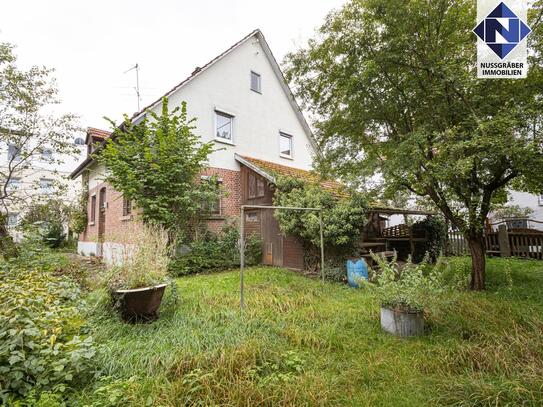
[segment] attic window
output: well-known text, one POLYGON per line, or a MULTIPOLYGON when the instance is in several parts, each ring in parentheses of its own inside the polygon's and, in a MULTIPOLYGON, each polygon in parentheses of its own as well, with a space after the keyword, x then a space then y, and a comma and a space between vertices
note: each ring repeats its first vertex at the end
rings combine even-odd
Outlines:
POLYGON ((288 158, 292 158, 292 136, 284 133, 279 133, 279 141, 280 155, 283 157, 288 158))
POLYGON ((257 93, 261 93, 261 77, 258 73, 251 71, 250 78, 250 82, 251 90, 257 92, 257 93))

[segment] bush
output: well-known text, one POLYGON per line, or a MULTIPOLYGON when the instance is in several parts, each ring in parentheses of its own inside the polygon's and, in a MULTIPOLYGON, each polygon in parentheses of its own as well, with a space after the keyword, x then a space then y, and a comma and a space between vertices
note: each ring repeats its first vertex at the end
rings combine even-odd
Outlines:
POLYGON ((93 373, 93 360, 96 350, 91 337, 84 336, 84 321, 81 316, 83 304, 78 286, 71 279, 49 273, 40 269, 28 269, 5 265, 0 272, 0 400, 6 404, 12 404, 15 400, 25 397, 40 399, 39 394, 46 392, 61 394, 70 388, 86 380, 93 373))
POLYGON ((428 260, 427 255, 420 264, 413 264, 409 258, 408 262, 401 267, 398 265, 396 254, 390 262, 378 255, 372 255, 373 260, 377 263, 378 267, 373 270, 375 274, 372 279, 376 284, 367 283, 363 285, 375 291, 377 294, 382 306, 392 309, 410 312, 425 310, 431 304, 435 297, 442 293, 445 288, 444 283, 440 277, 441 268, 433 267, 428 267, 428 260))
MULTIPOLYGON (((183 255, 178 255, 170 264, 170 269, 172 273, 179 276, 209 271, 220 270, 236 267, 240 265, 239 250, 239 244, 240 236, 238 230, 232 226, 226 226, 219 234, 207 231, 202 238, 192 242, 189 247, 189 252, 183 255)), ((259 264, 261 257, 261 240, 254 236, 250 236, 246 238, 245 251, 245 264, 248 266, 259 264)))
POLYGON ((435 262, 441 254, 444 248, 447 232, 445 222, 439 217, 431 216, 413 224, 412 229, 414 232, 418 230, 424 231, 428 239, 424 242, 416 244, 416 250, 414 254, 414 261, 419 262, 423 260, 424 257, 428 252, 429 258, 432 262, 435 262))

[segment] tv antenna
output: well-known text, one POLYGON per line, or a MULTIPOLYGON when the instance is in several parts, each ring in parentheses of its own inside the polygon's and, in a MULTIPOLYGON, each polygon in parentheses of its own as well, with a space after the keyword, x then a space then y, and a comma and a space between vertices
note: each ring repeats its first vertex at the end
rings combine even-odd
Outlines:
POLYGON ((139 80, 139 66, 137 62, 134 66, 124 72, 124 74, 125 74, 133 70, 137 71, 136 72, 136 87, 134 88, 136 92, 137 98, 137 110, 139 113, 140 109, 140 99, 139 80))

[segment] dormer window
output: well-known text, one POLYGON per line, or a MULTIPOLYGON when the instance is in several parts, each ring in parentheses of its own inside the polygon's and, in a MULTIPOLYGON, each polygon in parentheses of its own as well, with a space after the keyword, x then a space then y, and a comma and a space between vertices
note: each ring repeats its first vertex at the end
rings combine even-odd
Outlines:
POLYGON ((257 93, 261 93, 261 77, 258 73, 251 71, 250 76, 250 82, 251 90, 257 92, 257 93))
POLYGON ((286 158, 292 158, 292 136, 284 133, 279 133, 279 142, 280 156, 286 158))

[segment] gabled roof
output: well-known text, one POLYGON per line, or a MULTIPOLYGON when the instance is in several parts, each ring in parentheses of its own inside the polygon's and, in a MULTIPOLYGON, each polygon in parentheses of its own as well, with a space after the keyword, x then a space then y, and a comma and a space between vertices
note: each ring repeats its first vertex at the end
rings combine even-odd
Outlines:
POLYGON ((323 180, 315 173, 305 170, 287 166, 251 157, 235 154, 236 160, 270 181, 270 182, 275 183, 277 177, 292 177, 309 183, 316 184, 338 196, 343 196, 345 187, 344 185, 336 181, 330 180, 323 180))
MULTIPOLYGON (((153 108, 159 104, 164 97, 168 97, 198 76, 253 37, 257 38, 265 54, 268 59, 275 74, 291 105, 316 153, 320 154, 318 147, 311 130, 289 86, 288 85, 279 65, 262 33, 258 28, 250 33, 239 41, 201 67, 194 70, 191 75, 172 88, 162 96, 132 116, 131 121, 135 122, 144 117, 146 111, 153 108)), ((77 169, 72 172, 71 179, 79 176, 84 169, 94 161, 88 157, 77 169)), ((95 129, 97 132, 110 133, 106 131, 89 127, 89 129, 95 129)), ((104 140, 110 135, 104 136, 104 140)))
POLYGON ((91 137, 95 139, 101 140, 101 141, 109 137, 112 133, 108 131, 92 127, 88 127, 87 130, 85 144, 89 144, 90 140, 89 140, 91 137))
POLYGON ((191 75, 182 81, 152 103, 133 115, 131 120, 136 121, 143 117, 146 111, 155 107, 160 104, 162 99, 169 96, 180 89, 192 80, 200 75, 216 63, 253 37, 257 38, 264 51, 264 53, 268 59, 276 76, 300 122, 316 153, 320 154, 318 147, 311 130, 288 84, 265 38, 260 29, 256 29, 250 33, 239 41, 201 67, 196 68, 191 75))

